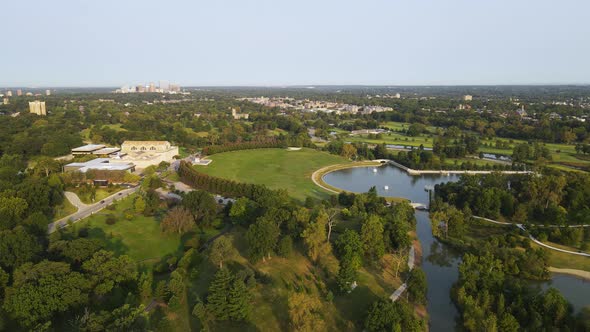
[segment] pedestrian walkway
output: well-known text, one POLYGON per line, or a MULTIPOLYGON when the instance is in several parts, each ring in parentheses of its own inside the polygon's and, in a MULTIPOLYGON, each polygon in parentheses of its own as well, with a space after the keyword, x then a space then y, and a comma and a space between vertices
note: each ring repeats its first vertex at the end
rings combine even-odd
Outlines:
MULTIPOLYGON (((390 297, 390 299, 394 302, 400 297, 407 288, 407 283, 408 279, 405 280, 407 281, 403 283, 399 288, 394 291, 390 297)), ((413 244, 410 248, 408 256, 408 265, 409 271, 412 271, 415 265, 415 248, 413 244)))
MULTIPOLYGON (((581 256, 590 257, 590 254, 581 251, 577 252, 559 248, 546 244, 540 241, 535 238, 529 233, 529 237, 532 241, 541 246, 549 249, 557 251, 581 256)), ((487 218, 477 216, 473 216, 473 218, 501 225, 508 225, 515 226, 524 231, 526 231, 524 224, 518 224, 498 221, 487 218)), ((590 227, 590 225, 570 225, 565 227, 590 227)), ((561 227, 556 225, 551 225, 547 227, 561 227)), ((532 225, 535 226, 543 226, 541 225, 532 225)))

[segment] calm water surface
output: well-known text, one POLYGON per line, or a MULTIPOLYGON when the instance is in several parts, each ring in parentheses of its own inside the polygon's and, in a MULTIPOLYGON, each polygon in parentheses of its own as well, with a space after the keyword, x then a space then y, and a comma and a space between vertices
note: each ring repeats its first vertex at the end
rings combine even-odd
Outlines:
MULTIPOLYGON (((428 285, 427 297, 428 301, 427 307, 430 318, 430 331, 451 331, 455 329, 458 312, 450 298, 450 289, 458 277, 458 265, 461 261, 461 255, 433 237, 428 212, 416 211, 417 227, 417 235, 421 243, 423 254, 422 267, 426 274, 428 285)), ((340 170, 326 174, 323 178, 327 184, 346 190, 359 193, 368 191, 372 186, 376 187, 379 194, 383 196, 400 197, 405 197, 416 203, 428 204, 428 193, 424 187, 450 181, 457 181, 460 176, 456 175, 445 176, 437 175, 409 176, 405 171, 393 166, 386 165, 379 167, 363 167, 340 170)), ((574 307, 575 311, 579 311, 582 307, 590 305, 590 283, 581 279, 566 275, 554 274, 551 281, 538 283, 543 290, 552 287, 558 288, 574 307)))

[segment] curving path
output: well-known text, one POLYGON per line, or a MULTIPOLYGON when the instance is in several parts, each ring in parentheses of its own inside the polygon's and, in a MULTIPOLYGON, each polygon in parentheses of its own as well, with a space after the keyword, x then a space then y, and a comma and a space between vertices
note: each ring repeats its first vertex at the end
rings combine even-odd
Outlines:
POLYGON ((325 190, 329 192, 337 194, 344 190, 338 191, 328 187, 323 184, 321 179, 325 174, 342 169, 350 168, 365 167, 377 167, 381 164, 376 162, 379 160, 374 160, 369 162, 357 162, 357 164, 353 163, 349 164, 343 164, 331 165, 323 167, 319 169, 312 173, 311 178, 314 184, 325 190), (342 168, 337 167, 342 165, 342 168))
MULTIPOLYGON (((567 250, 548 245, 540 241, 535 238, 529 233, 529 237, 532 241, 541 246, 549 249, 570 254, 578 255, 588 257, 590 257, 590 254, 583 252, 579 252, 567 250)), ((487 218, 476 216, 472 216, 473 218, 501 225, 506 225, 515 226, 524 231, 526 230, 523 224, 518 224, 503 222, 498 221, 487 218)), ((570 225, 566 227, 590 227, 590 225, 570 225)), ((560 227, 556 225, 552 225, 548 227, 560 227)), ((540 226, 538 225, 533 225, 534 226, 540 226)))
MULTIPOLYGON (((409 278, 409 276, 404 283, 397 289, 395 290, 389 298, 394 302, 400 297, 407 288, 407 282, 409 278)), ((413 243, 412 245, 409 252, 408 259, 408 263, 409 271, 412 271, 415 265, 415 248, 413 243)))
POLYGON ((82 202, 78 196, 73 192, 66 191, 64 194, 65 196, 71 204, 75 206, 78 210, 83 209, 88 207, 88 205, 82 202))
POLYGON ((78 211, 70 215, 48 224, 48 233, 52 233, 59 229, 66 227, 69 222, 75 223, 101 210, 107 206, 110 205, 117 200, 128 196, 138 191, 140 187, 136 186, 128 189, 123 190, 105 198, 99 202, 93 204, 87 205, 81 202, 76 194, 66 192, 66 198, 74 205, 78 208, 78 211))

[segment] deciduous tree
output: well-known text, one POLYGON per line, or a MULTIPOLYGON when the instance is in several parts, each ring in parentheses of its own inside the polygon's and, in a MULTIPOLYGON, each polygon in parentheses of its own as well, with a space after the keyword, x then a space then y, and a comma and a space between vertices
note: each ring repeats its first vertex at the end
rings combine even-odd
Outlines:
POLYGON ((173 233, 182 234, 191 231, 195 225, 193 217, 189 210, 181 206, 177 206, 168 211, 168 212, 161 223, 161 228, 163 232, 169 233, 173 233))

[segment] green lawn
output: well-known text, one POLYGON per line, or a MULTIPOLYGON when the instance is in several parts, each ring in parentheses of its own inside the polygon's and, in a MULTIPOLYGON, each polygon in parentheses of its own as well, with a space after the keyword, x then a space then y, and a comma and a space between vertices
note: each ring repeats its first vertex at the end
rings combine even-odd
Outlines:
POLYGON ((234 151, 212 155, 210 159, 214 161, 208 166, 195 166, 198 171, 215 176, 231 179, 242 182, 263 184, 273 189, 286 189, 292 197, 303 201, 307 196, 318 198, 324 198, 329 194, 316 186, 311 179, 311 173, 327 165, 348 163, 349 161, 341 157, 305 148, 298 151, 289 151, 285 149, 263 149, 234 151))
POLYGON ((421 144, 425 147, 432 147, 433 138, 428 137, 424 135, 413 137, 408 136, 394 132, 383 134, 382 139, 372 139, 368 138, 368 135, 357 135, 348 137, 344 139, 345 141, 356 142, 364 142, 370 144, 380 144, 384 143, 386 144, 403 145, 419 147, 421 144))
POLYGON ((135 214, 133 220, 126 220, 124 217, 124 210, 133 213, 132 204, 136 195, 134 194, 118 202, 114 211, 104 209, 76 225, 77 227, 88 226, 90 237, 95 238, 104 239, 107 244, 107 248, 118 254, 125 254, 131 257, 135 262, 148 261, 153 262, 169 254, 174 254, 182 249, 181 243, 181 239, 179 235, 167 235, 161 232, 159 221, 154 217, 147 217, 135 214), (112 225, 107 225, 105 219, 108 214, 114 214, 117 218, 117 222, 112 225))
MULTIPOLYGON (((590 258, 578 255, 570 254, 561 252, 554 250, 550 250, 546 248, 542 248, 549 253, 549 265, 553 267, 560 268, 566 268, 586 271, 590 271, 590 258)), ((556 244, 548 242, 543 242, 556 247, 564 248, 568 250, 576 251, 577 249, 556 244)), ((540 246, 532 242, 531 241, 531 245, 535 248, 539 248, 540 246)))
POLYGON ((110 187, 96 187, 96 195, 94 200, 91 199, 89 192, 82 192, 81 189, 83 187, 69 188, 66 190, 76 193, 82 202, 86 204, 90 204, 98 202, 107 197, 112 195, 117 192, 122 190, 124 188, 117 186, 110 187))
MULTIPOLYGON (((366 135, 358 135, 346 137, 344 141, 357 142, 362 142, 370 144, 382 144, 380 143, 399 145, 413 146, 417 147, 421 145, 428 148, 432 148, 434 138, 424 134, 416 137, 410 137, 398 131, 407 129, 411 125, 407 123, 391 122, 386 122, 381 126, 389 128, 394 132, 383 134, 381 139, 371 139, 366 135)), ((575 144, 543 143, 551 152, 552 159, 547 166, 567 171, 574 171, 578 168, 590 168, 590 160, 581 156, 576 154, 575 148, 575 144)), ((511 157, 514 146, 528 142, 524 140, 499 138, 495 137, 492 140, 482 139, 480 143, 479 151, 486 153, 506 155, 511 157), (496 148, 496 141, 508 143, 508 148, 496 148), (488 143, 488 147, 483 145, 488 143)), ((431 133, 435 131, 435 127, 427 127, 431 133)), ((485 163, 494 163, 485 161, 485 163)))

